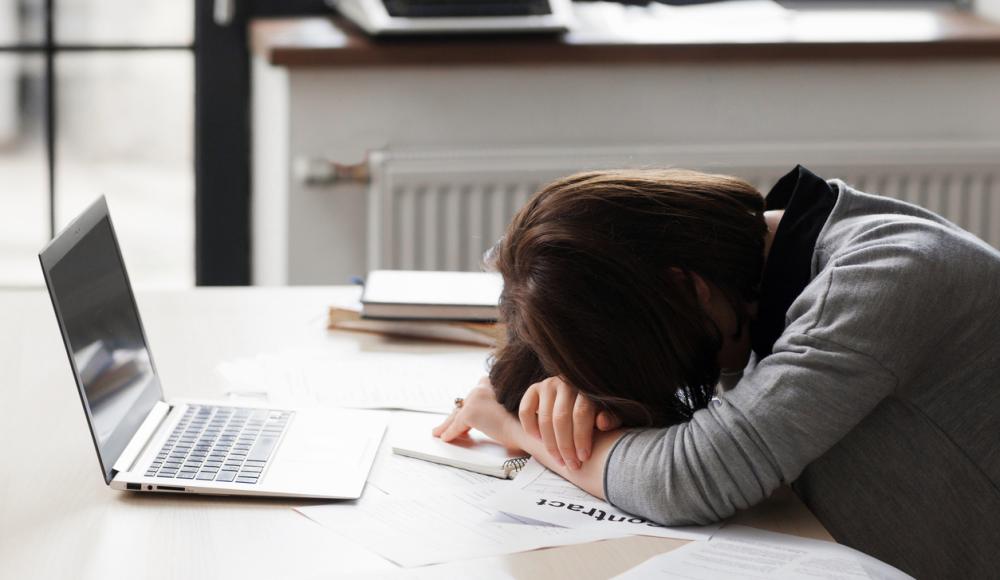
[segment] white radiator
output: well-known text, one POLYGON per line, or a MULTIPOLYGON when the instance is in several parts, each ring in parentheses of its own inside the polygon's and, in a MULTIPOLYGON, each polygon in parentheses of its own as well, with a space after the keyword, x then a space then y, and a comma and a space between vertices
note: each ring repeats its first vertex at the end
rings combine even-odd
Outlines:
POLYGON ((392 150, 374 151, 370 157, 368 268, 463 270, 479 270, 482 254, 500 237, 511 218, 532 193, 549 180, 582 170, 645 167, 680 167, 741 176, 766 193, 772 184, 796 163, 802 163, 825 178, 840 178, 861 190, 906 200, 941 214, 995 246, 1000 248, 1000 143, 878 143, 823 145, 762 145, 674 148, 652 147, 560 148, 528 148, 493 150, 412 152, 392 150))

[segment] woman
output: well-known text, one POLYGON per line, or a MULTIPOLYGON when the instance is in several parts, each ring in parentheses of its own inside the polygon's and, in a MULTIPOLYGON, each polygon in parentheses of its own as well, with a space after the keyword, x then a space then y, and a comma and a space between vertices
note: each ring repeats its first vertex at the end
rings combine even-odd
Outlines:
POLYGON ((552 183, 534 196, 514 219, 492 256, 505 281, 500 314, 509 334, 489 373, 434 434, 448 441, 475 427, 508 446, 521 448, 580 487, 629 512, 670 525, 710 523, 764 500, 777 487, 789 482, 835 538, 919 577, 982 577, 995 574, 1000 543, 1000 334, 1000 253, 937 215, 903 202, 867 195, 798 166, 777 183, 766 199, 739 179, 684 171, 587 172, 552 183))

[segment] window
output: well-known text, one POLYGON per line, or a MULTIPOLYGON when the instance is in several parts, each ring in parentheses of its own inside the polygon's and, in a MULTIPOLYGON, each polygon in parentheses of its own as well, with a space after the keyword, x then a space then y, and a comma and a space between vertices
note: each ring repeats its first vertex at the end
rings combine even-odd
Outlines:
POLYGON ((36 255, 47 240, 99 195, 106 194, 135 285, 188 286, 194 284, 194 165, 193 160, 194 86, 194 0, 10 0, 0 3, 0 208, 0 286, 37 286, 42 283, 36 255))

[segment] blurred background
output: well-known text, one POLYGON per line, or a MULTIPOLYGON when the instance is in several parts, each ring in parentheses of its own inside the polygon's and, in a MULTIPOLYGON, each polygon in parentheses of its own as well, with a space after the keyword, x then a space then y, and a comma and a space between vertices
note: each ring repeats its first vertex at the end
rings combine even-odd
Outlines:
MULTIPOLYGON (((992 0, 976 6, 951 2, 802 2, 788 4, 751 0, 685 6, 654 2, 570 2, 573 21, 566 34, 440 35, 373 40, 358 17, 347 21, 322 0, 0 0, 0 287, 40 287, 36 254, 49 238, 97 196, 107 195, 132 277, 137 286, 333 284, 373 268, 476 269, 481 252, 499 236, 510 216, 540 183, 565 173, 590 168, 675 165, 737 173, 763 189, 798 161, 875 193, 901 197, 937 210, 994 244, 1000 244, 1000 111, 1000 36, 992 0)), ((419 19, 416 9, 519 10, 534 2, 378 2, 380 9, 419 19)))
POLYGON ((155 0, 0 0, 0 70, 0 284, 7 286, 38 286, 41 282, 36 254, 50 236, 50 218, 58 230, 101 193, 109 198, 134 277, 154 286, 191 286, 194 282, 194 3, 190 1, 155 0), (50 127, 46 96, 50 81, 55 87, 52 109, 55 189, 50 197, 46 133, 50 127), (46 35, 49 8, 53 35, 49 45, 46 35), (45 62, 51 57, 51 79, 45 62))

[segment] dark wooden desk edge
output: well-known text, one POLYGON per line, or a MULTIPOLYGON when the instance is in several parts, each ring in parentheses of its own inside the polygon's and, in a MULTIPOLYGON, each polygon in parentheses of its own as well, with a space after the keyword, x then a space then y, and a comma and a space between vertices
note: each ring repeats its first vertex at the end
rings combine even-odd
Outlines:
MULTIPOLYGON (((895 60, 911 61, 1000 59, 1000 23, 992 23, 967 13, 948 11, 927 11, 935 20, 939 33, 923 40, 876 39, 859 41, 847 35, 843 41, 829 38, 776 40, 756 42, 617 42, 555 37, 456 37, 371 39, 340 18, 265 19, 252 23, 251 46, 254 53, 265 56, 272 65, 294 68, 305 67, 460 66, 520 66, 761 62, 895 60)), ((863 18, 864 12, 857 12, 858 19, 863 18)))

